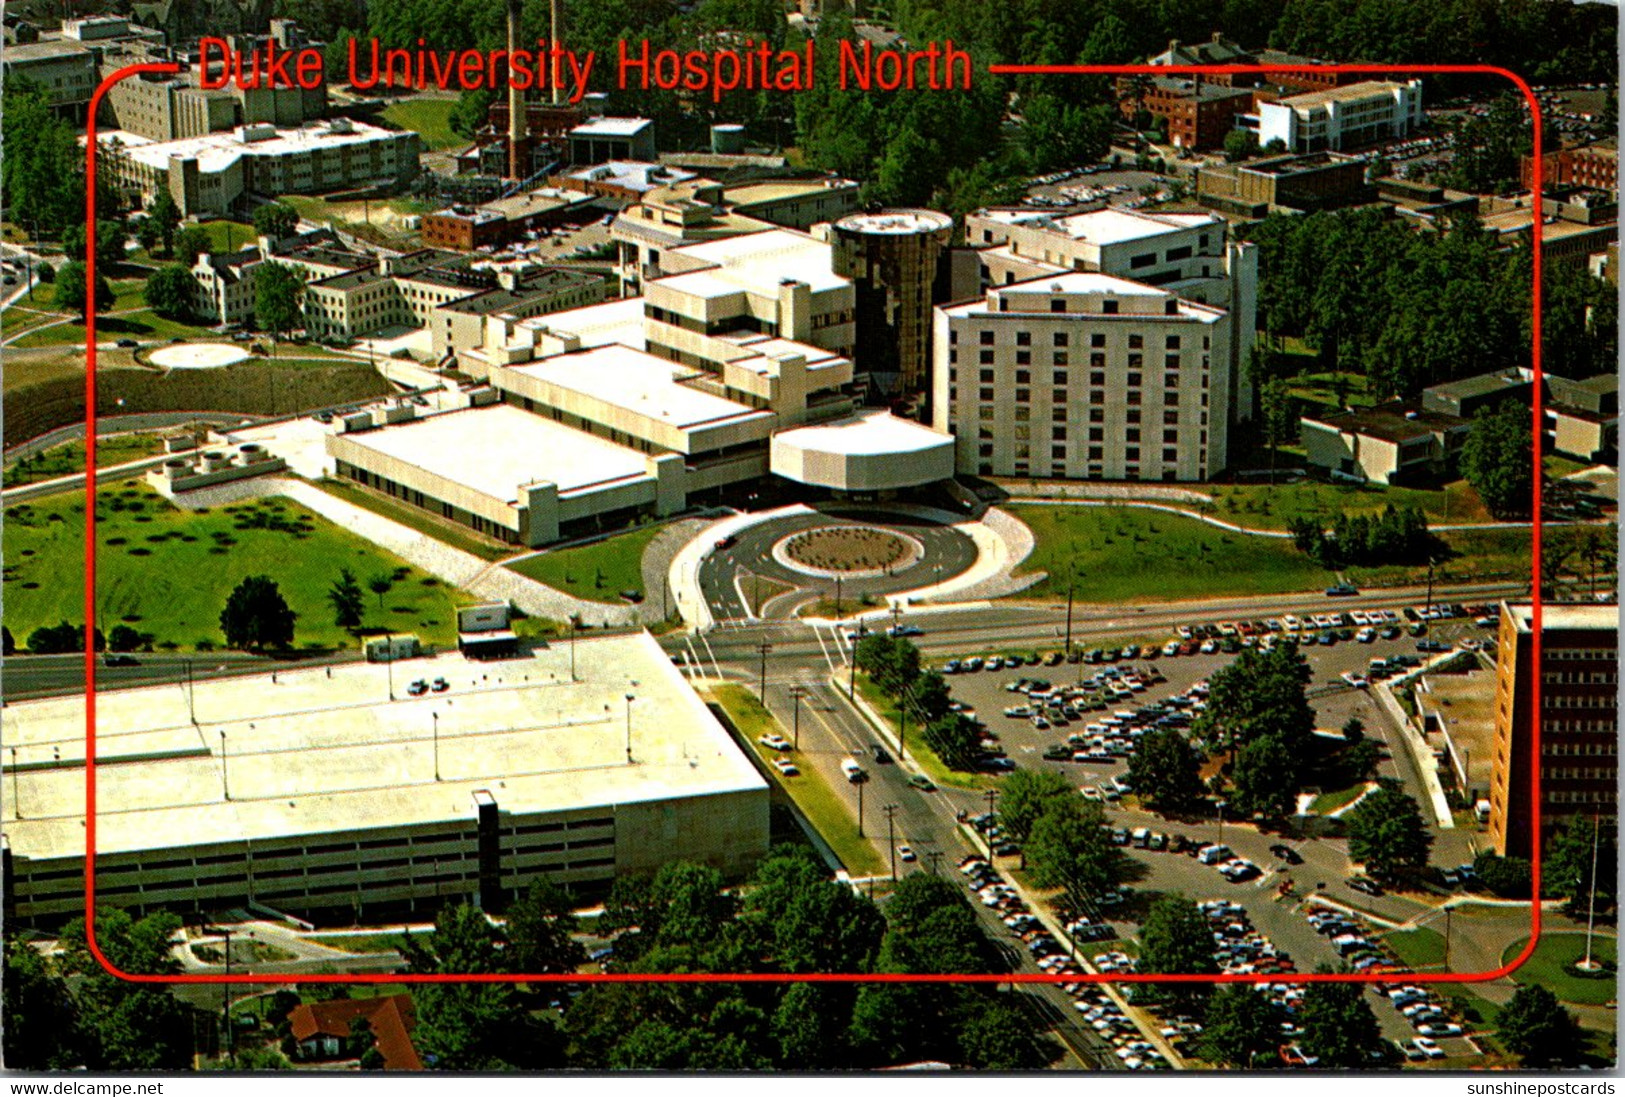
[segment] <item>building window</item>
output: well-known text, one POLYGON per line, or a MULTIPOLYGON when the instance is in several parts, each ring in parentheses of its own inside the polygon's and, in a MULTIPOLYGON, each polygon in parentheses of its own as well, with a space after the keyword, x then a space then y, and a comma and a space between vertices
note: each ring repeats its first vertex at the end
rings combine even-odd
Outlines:
POLYGON ((1052 407, 1052 420, 1056 422, 1063 422, 1067 421, 1067 409, 1063 406, 1057 405, 1052 407))
POLYGON ((1106 347, 1106 337, 1104 333, 1092 333, 1090 337, 1090 346, 1094 348, 1106 347))
POLYGON ((1126 401, 1129 406, 1138 406, 1142 403, 1141 392, 1137 389, 1126 392, 1126 401))
POLYGON ((1090 384, 1094 386, 1104 386, 1106 382, 1104 371, 1096 371, 1091 373, 1090 378, 1090 384))
POLYGON ((1103 459, 1103 447, 1097 446, 1090 446, 1088 452, 1088 459, 1094 461, 1103 459))
POLYGON ((1024 385, 1031 383, 1031 376, 1029 370, 1019 369, 1015 371, 1015 379, 1017 384, 1024 385))
POLYGON ((1090 367, 1097 369, 1103 369, 1106 364, 1106 355, 1103 353, 1091 353, 1090 358, 1090 367))
POLYGON ((1031 346, 1031 332, 1027 331, 1019 331, 1016 335, 1016 346, 1031 346))
POLYGON ((1057 442, 1066 440, 1068 436, 1067 426, 1063 425, 1052 427, 1052 440, 1057 442))
POLYGON ((979 363, 983 365, 989 365, 994 364, 995 352, 991 350, 981 350, 979 353, 979 363))
POLYGON ((1180 349, 1181 339, 1180 335, 1168 335, 1165 341, 1166 349, 1171 350, 1175 350, 1180 349))
POLYGON ((1058 404, 1064 404, 1067 398, 1066 391, 1060 388, 1052 390, 1052 402, 1058 404))
POLYGON ((1179 308, 1179 303, 1177 298, 1171 297, 1165 301, 1165 314, 1170 316, 1178 314, 1179 308))
POLYGON ((1069 334, 1064 331, 1058 331, 1053 333, 1052 341, 1054 347, 1067 347, 1069 344, 1069 334))
POLYGON ((989 387, 979 388, 979 399, 984 402, 992 402, 995 398, 995 390, 989 387))
POLYGON ((1177 444, 1178 438, 1178 434, 1177 429, 1165 429, 1163 433, 1163 441, 1165 445, 1172 445, 1177 444))
POLYGON ((1102 301, 1102 313, 1108 315, 1114 315, 1118 313, 1119 309, 1119 301, 1112 299, 1107 299, 1102 301))
POLYGON ((1136 334, 1131 334, 1128 338, 1128 345, 1130 349, 1143 349, 1143 336, 1136 334))
POLYGON ((1165 369, 1170 370, 1178 370, 1180 367, 1180 357, 1177 355, 1167 355, 1165 358, 1165 369))
POLYGON ((1092 390, 1089 395, 1089 401, 1091 405, 1099 406, 1103 406, 1105 402, 1105 395, 1103 391, 1099 390, 1092 390))
POLYGON ((1032 356, 1030 350, 1018 350, 1016 353, 1016 363, 1022 365, 1030 365, 1032 356))
MULTIPOLYGON (((1125 411, 1125 422, 1132 424, 1137 424, 1141 422, 1141 412, 1139 408, 1131 407, 1125 411)), ((1136 401, 1129 401, 1133 403, 1136 401)))
POLYGON ((1138 443, 1140 440, 1140 431, 1138 427, 1125 429, 1125 441, 1131 443, 1138 443))
POLYGON ((1139 458, 1139 446, 1129 446, 1124 448, 1124 460, 1130 462, 1138 462, 1139 458))
POLYGON ((991 420, 995 418, 995 408, 989 405, 983 405, 978 408, 978 418, 985 420, 991 420))
MULTIPOLYGON (((1054 351, 1052 354, 1052 365, 1060 367, 1069 365, 1069 356, 1067 351, 1054 351)), ((1059 374, 1056 376, 1065 376, 1059 374)))
POLYGON ((979 341, 982 346, 990 346, 994 344, 995 338, 995 333, 991 330, 984 330, 979 332, 979 341))
POLYGON ((1050 301, 1050 311, 1053 313, 1064 313, 1066 310, 1066 303, 1064 299, 1060 298, 1055 298, 1050 301))
POLYGON ((990 369, 984 369, 979 371, 979 381, 984 384, 991 384, 995 382, 995 371, 990 369))
POLYGON ((1163 451, 1163 461, 1170 464, 1177 463, 1178 459, 1177 449, 1173 448, 1165 448, 1163 451))
POLYGON ((1092 407, 1089 412, 1089 423, 1104 423, 1104 407, 1092 407))
POLYGON ((1141 373, 1131 372, 1126 375, 1126 383, 1129 388, 1138 388, 1142 382, 1142 377, 1141 373))

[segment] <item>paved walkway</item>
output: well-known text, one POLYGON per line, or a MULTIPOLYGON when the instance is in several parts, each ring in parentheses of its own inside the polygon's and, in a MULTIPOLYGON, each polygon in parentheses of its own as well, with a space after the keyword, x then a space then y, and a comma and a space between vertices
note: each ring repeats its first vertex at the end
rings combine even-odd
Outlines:
POLYGON ((442 543, 415 530, 300 481, 276 477, 230 483, 189 492, 175 500, 178 506, 193 508, 221 506, 251 498, 285 496, 449 584, 486 600, 510 602, 529 616, 564 621, 576 616, 590 626, 637 624, 637 607, 603 604, 575 598, 539 582, 442 543))

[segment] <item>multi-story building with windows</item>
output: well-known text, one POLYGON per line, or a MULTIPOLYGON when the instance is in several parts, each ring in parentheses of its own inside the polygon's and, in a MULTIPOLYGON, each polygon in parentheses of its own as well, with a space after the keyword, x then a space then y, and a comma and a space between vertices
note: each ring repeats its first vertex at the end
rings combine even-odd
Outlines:
POLYGON ((1300 94, 1258 104, 1258 141, 1265 146, 1278 139, 1290 153, 1351 149, 1402 136, 1419 127, 1423 119, 1421 80, 1403 82, 1369 81, 1300 94))
POLYGON ((1125 480, 1202 480, 1225 467, 1234 392, 1226 311, 1185 299, 1168 290, 1100 273, 1061 273, 988 290, 985 298, 935 309, 933 423, 956 436, 958 471, 967 474, 1125 480))
POLYGON ((1544 842, 1575 817, 1595 818, 1610 829, 1618 825, 1618 610, 1615 606, 1554 604, 1542 606, 1538 665, 1533 606, 1503 604, 1496 652, 1495 751, 1490 796, 1490 833, 1497 854, 1529 858, 1537 837, 1531 794, 1539 798, 1539 841, 1544 842), (1540 753, 1534 753, 1537 727, 1540 753))

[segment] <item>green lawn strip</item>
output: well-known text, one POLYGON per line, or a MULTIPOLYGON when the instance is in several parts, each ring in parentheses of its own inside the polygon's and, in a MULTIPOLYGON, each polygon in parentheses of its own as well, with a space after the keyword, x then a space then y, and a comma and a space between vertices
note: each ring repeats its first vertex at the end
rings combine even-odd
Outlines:
MULTIPOLYGON (((1543 933, 1531 957, 1512 974, 1511 978, 1519 984, 1544 986, 1564 1002, 1583 1005, 1602 1005, 1617 998, 1617 985, 1613 976, 1593 979, 1577 977, 1566 968, 1585 956, 1586 934, 1578 932, 1558 933, 1543 933)), ((1616 963, 1617 941, 1611 936, 1595 935, 1592 939, 1592 958, 1610 965, 1616 963)), ((1502 957, 1503 964, 1511 962, 1524 948, 1529 938, 1525 937, 1508 946, 1502 957)))
POLYGON ((1097 956, 1113 952, 1120 952, 1132 958, 1138 957, 1139 942, 1132 939, 1112 939, 1103 941, 1091 941, 1078 944, 1078 950, 1080 954, 1092 959, 1097 956))
MULTIPOLYGON (((1385 934, 1382 938, 1408 970, 1418 972, 1435 972, 1443 968, 1445 952, 1443 935, 1431 928, 1419 927, 1413 930, 1385 934)), ((1470 984, 1454 983, 1429 984, 1432 992, 1451 1003, 1462 1022, 1471 1031, 1493 1030, 1501 1007, 1481 996, 1470 984)))
MULTIPOLYGON (((768 764, 768 771, 786 794, 829 845, 850 874, 857 876, 875 875, 885 870, 887 864, 868 840, 857 836, 855 818, 821 773, 809 765, 801 767, 800 776, 786 778, 768 764)), ((789 738, 789 730, 783 727, 749 690, 740 685, 724 684, 712 688, 711 694, 727 714, 747 746, 762 758, 770 760, 778 755, 756 741, 763 735, 776 732, 789 738)))
MULTIPOLYGON (((5 470, 4 483, 6 487, 80 473, 84 470, 85 446, 81 440, 53 447, 25 461, 13 461, 5 470)), ((105 468, 130 462, 161 453, 163 448, 160 434, 142 432, 97 438, 97 468, 105 468)))
MULTIPOLYGON (((331 1000, 341 996, 356 999, 384 998, 411 993, 411 988, 406 984, 382 983, 346 983, 341 986, 325 983, 299 983, 298 990, 301 1001, 306 1004, 331 1000)), ((324 973, 319 966, 316 973, 324 973)))
POLYGON ((660 525, 650 525, 577 546, 553 549, 510 565, 511 570, 582 599, 607 604, 625 604, 619 593, 628 590, 643 593, 641 563, 644 550, 661 529, 660 525))
MULTIPOLYGON (((207 328, 182 323, 161 317, 149 309, 140 308, 138 300, 134 306, 138 310, 120 315, 101 315, 97 325, 98 342, 127 338, 149 341, 159 339, 191 338, 212 336, 216 334, 207 328)), ((77 321, 23 333, 11 345, 22 348, 80 344, 85 342, 85 325, 77 321)))
MULTIPOLYGON (((356 639, 336 626, 327 593, 342 567, 348 567, 361 581, 405 570, 382 600, 366 594, 364 627, 416 634, 429 644, 448 645, 454 642, 457 592, 348 531, 284 498, 265 499, 209 511, 180 511, 143 484, 106 487, 99 494, 98 619, 104 632, 123 622, 163 643, 188 648, 223 644, 218 617, 231 590, 247 575, 268 574, 296 614, 295 647, 353 648, 356 639), (238 528, 240 521, 270 523, 271 528, 238 528)), ((84 493, 72 491, 7 508, 4 527, 5 593, 4 622, 21 645, 37 627, 82 621, 84 493)))
POLYGON ((1022 571, 1047 571, 1048 578, 1020 593, 1020 598, 1065 598, 1069 567, 1078 575, 1072 590, 1078 601, 1102 603, 1144 603, 1232 595, 1282 593, 1322 589, 1335 581, 1335 576, 1295 550, 1287 539, 1264 538, 1223 530, 1191 518, 1138 508, 1057 506, 1023 503, 1006 506, 1034 532, 1036 544, 1022 571))
MULTIPOLYGON (((401 951, 404 930, 386 933, 364 934, 319 934, 302 936, 302 940, 345 952, 361 954, 394 952, 401 951)), ((422 941, 426 936, 425 932, 413 935, 422 941)))
POLYGON ((1582 471, 1593 466, 1572 459, 1556 455, 1547 455, 1543 460, 1543 468, 1546 474, 1553 478, 1561 478, 1576 472, 1582 471))
POLYGON ((456 99, 410 99, 393 103, 383 110, 382 117, 390 123, 418 134, 427 148, 436 150, 470 143, 451 129, 450 118, 457 105, 456 99))
MULTIPOLYGON (((970 789, 982 789, 995 786, 992 779, 984 775, 953 770, 925 743, 917 720, 910 718, 905 752, 927 776, 938 785, 970 789)), ((899 725, 899 709, 867 675, 860 671, 855 678, 860 697, 888 724, 895 736, 899 725)))
POLYGON ((1311 813, 1328 815, 1352 803, 1365 792, 1367 787, 1363 782, 1343 789, 1322 793, 1313 800, 1309 809, 1311 813))
POLYGON ((516 550, 513 546, 485 540, 467 529, 447 520, 440 519, 420 509, 368 491, 345 481, 325 478, 315 484, 320 490, 422 533, 435 540, 490 561, 495 561, 514 554, 516 550))
MULTIPOLYGON (((1452 531, 1438 535, 1451 551, 1450 557, 1435 567, 1433 576, 1436 584, 1501 579, 1528 580, 1532 569, 1532 532, 1528 529, 1485 529, 1452 531)), ((1379 568, 1350 567, 1343 573, 1357 586, 1366 587, 1420 585, 1427 581, 1427 568, 1423 566, 1388 566, 1379 568)))
POLYGON ((1431 525, 1480 523, 1492 521, 1473 490, 1465 481, 1455 481, 1439 489, 1351 485, 1306 481, 1290 484, 1208 484, 1196 489, 1211 495, 1215 502, 1206 512, 1217 518, 1249 528, 1285 530, 1294 518, 1309 516, 1329 527, 1339 514, 1378 514, 1390 503, 1397 507, 1420 507, 1431 525))

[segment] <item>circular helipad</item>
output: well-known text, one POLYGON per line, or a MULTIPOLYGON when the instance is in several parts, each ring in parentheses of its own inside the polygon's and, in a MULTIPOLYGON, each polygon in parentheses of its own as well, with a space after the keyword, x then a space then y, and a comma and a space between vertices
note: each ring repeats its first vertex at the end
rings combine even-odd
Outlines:
POLYGON ((170 369, 211 369, 225 367, 247 359, 250 355, 244 348, 231 344, 208 343, 187 343, 172 345, 153 351, 150 356, 151 363, 170 369))

